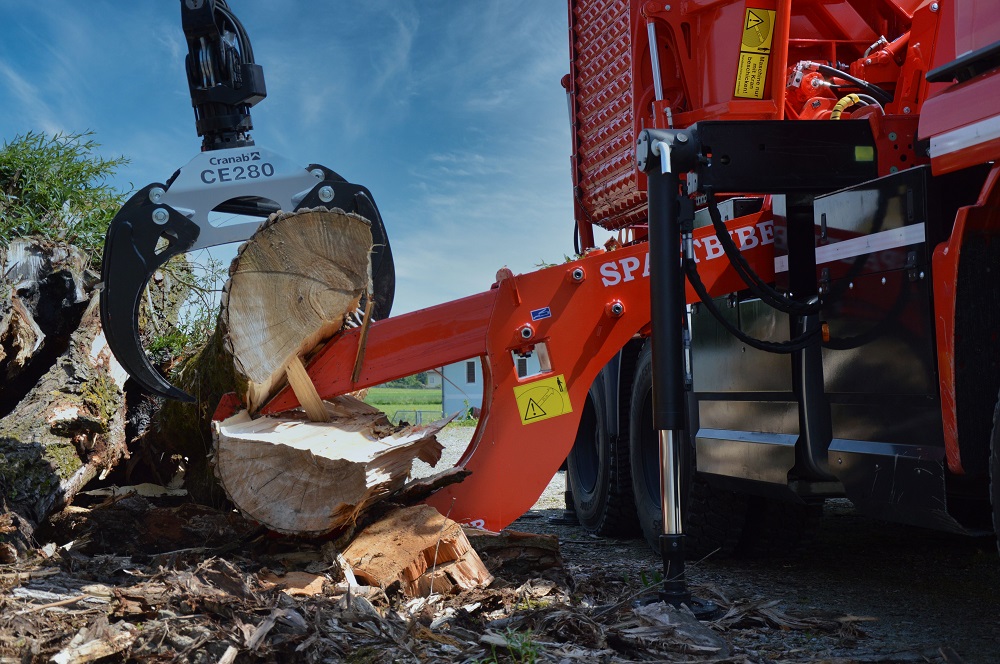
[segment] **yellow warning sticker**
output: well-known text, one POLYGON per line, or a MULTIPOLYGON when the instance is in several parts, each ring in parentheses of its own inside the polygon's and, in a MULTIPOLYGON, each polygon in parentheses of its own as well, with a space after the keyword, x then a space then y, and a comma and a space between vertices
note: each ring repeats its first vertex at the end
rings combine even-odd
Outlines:
POLYGON ((737 76, 737 84, 734 96, 742 98, 762 99, 766 77, 769 55, 755 54, 741 52, 739 62, 737 76))
POLYGON ((763 99, 770 52, 773 39, 774 23, 776 11, 748 7, 745 14, 734 96, 738 98, 763 99))
POLYGON ((530 424, 566 414, 571 413, 572 409, 565 380, 563 375, 553 376, 513 388, 522 424, 530 424))
POLYGON ((775 11, 747 7, 742 38, 741 51, 760 52, 769 52, 772 44, 775 11))

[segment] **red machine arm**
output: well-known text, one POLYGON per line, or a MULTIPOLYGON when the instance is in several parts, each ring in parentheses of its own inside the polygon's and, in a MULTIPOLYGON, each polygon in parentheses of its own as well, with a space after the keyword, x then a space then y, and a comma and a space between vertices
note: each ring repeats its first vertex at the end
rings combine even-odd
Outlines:
MULTIPOLYGON (((326 398, 474 357, 483 358, 484 394, 481 419, 468 449, 458 462, 473 474, 460 484, 445 488, 427 501, 454 520, 499 531, 530 508, 564 460, 573 443, 588 392, 599 371, 629 341, 649 325, 650 313, 647 245, 641 244, 610 252, 596 252, 577 261, 517 276, 504 269, 492 291, 371 324, 360 380, 350 382, 360 336, 358 329, 343 333, 318 354, 307 367, 320 396, 326 398), (538 352, 542 373, 519 379, 512 353, 538 352)), ((773 247, 767 219, 758 214, 742 218, 730 227, 734 238, 746 248, 745 255, 765 277, 773 272, 773 247)), ((713 295, 742 289, 742 285, 724 257, 716 257, 708 228, 697 232, 701 273, 713 295)), ((266 406, 264 413, 276 413, 299 405, 290 389, 285 389, 266 406)))

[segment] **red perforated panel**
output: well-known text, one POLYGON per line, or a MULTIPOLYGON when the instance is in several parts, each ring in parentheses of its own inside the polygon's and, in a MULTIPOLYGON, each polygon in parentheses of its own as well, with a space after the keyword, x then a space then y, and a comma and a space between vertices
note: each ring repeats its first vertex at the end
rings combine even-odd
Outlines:
POLYGON ((613 229, 640 222, 645 216, 645 197, 640 193, 633 163, 633 131, 630 0, 575 0, 571 5, 571 33, 573 60, 574 164, 574 180, 576 195, 576 216, 578 221, 613 229))

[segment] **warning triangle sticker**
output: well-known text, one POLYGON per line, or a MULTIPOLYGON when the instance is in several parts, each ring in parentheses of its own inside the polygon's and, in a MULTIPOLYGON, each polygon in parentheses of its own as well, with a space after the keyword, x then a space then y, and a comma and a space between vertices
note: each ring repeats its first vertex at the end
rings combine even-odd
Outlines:
POLYGON ((529 398, 523 419, 525 422, 532 419, 536 419, 540 417, 544 417, 546 413, 533 398, 529 398))
POLYGON ((748 9, 747 13, 745 30, 751 30, 765 21, 763 19, 752 11, 748 9))

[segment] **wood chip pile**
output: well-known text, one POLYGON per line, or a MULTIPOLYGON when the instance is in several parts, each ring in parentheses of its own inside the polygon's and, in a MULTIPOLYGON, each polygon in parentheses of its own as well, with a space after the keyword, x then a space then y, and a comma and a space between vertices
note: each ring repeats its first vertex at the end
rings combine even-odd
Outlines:
POLYGON ((228 512, 211 512, 204 508, 154 506, 143 498, 132 494, 63 516, 49 534, 78 537, 60 546, 52 543, 36 551, 32 561, 0 567, 0 661, 90 662, 94 661, 277 662, 300 661, 427 662, 762 661, 733 646, 729 637, 740 630, 841 634, 846 638, 858 635, 861 619, 792 618, 773 603, 734 603, 714 594, 727 612, 708 626, 660 602, 637 607, 634 602, 656 588, 615 580, 610 561, 596 559, 564 565, 555 536, 520 533, 473 534, 468 538, 496 577, 491 586, 466 590, 455 587, 423 597, 409 598, 398 582, 383 587, 364 585, 334 542, 273 537, 228 512), (162 530, 159 543, 144 537, 103 542, 96 538, 113 518, 128 532, 132 515, 131 529, 137 533, 158 522, 162 530), (209 531, 223 534, 212 542, 204 538, 209 531))

